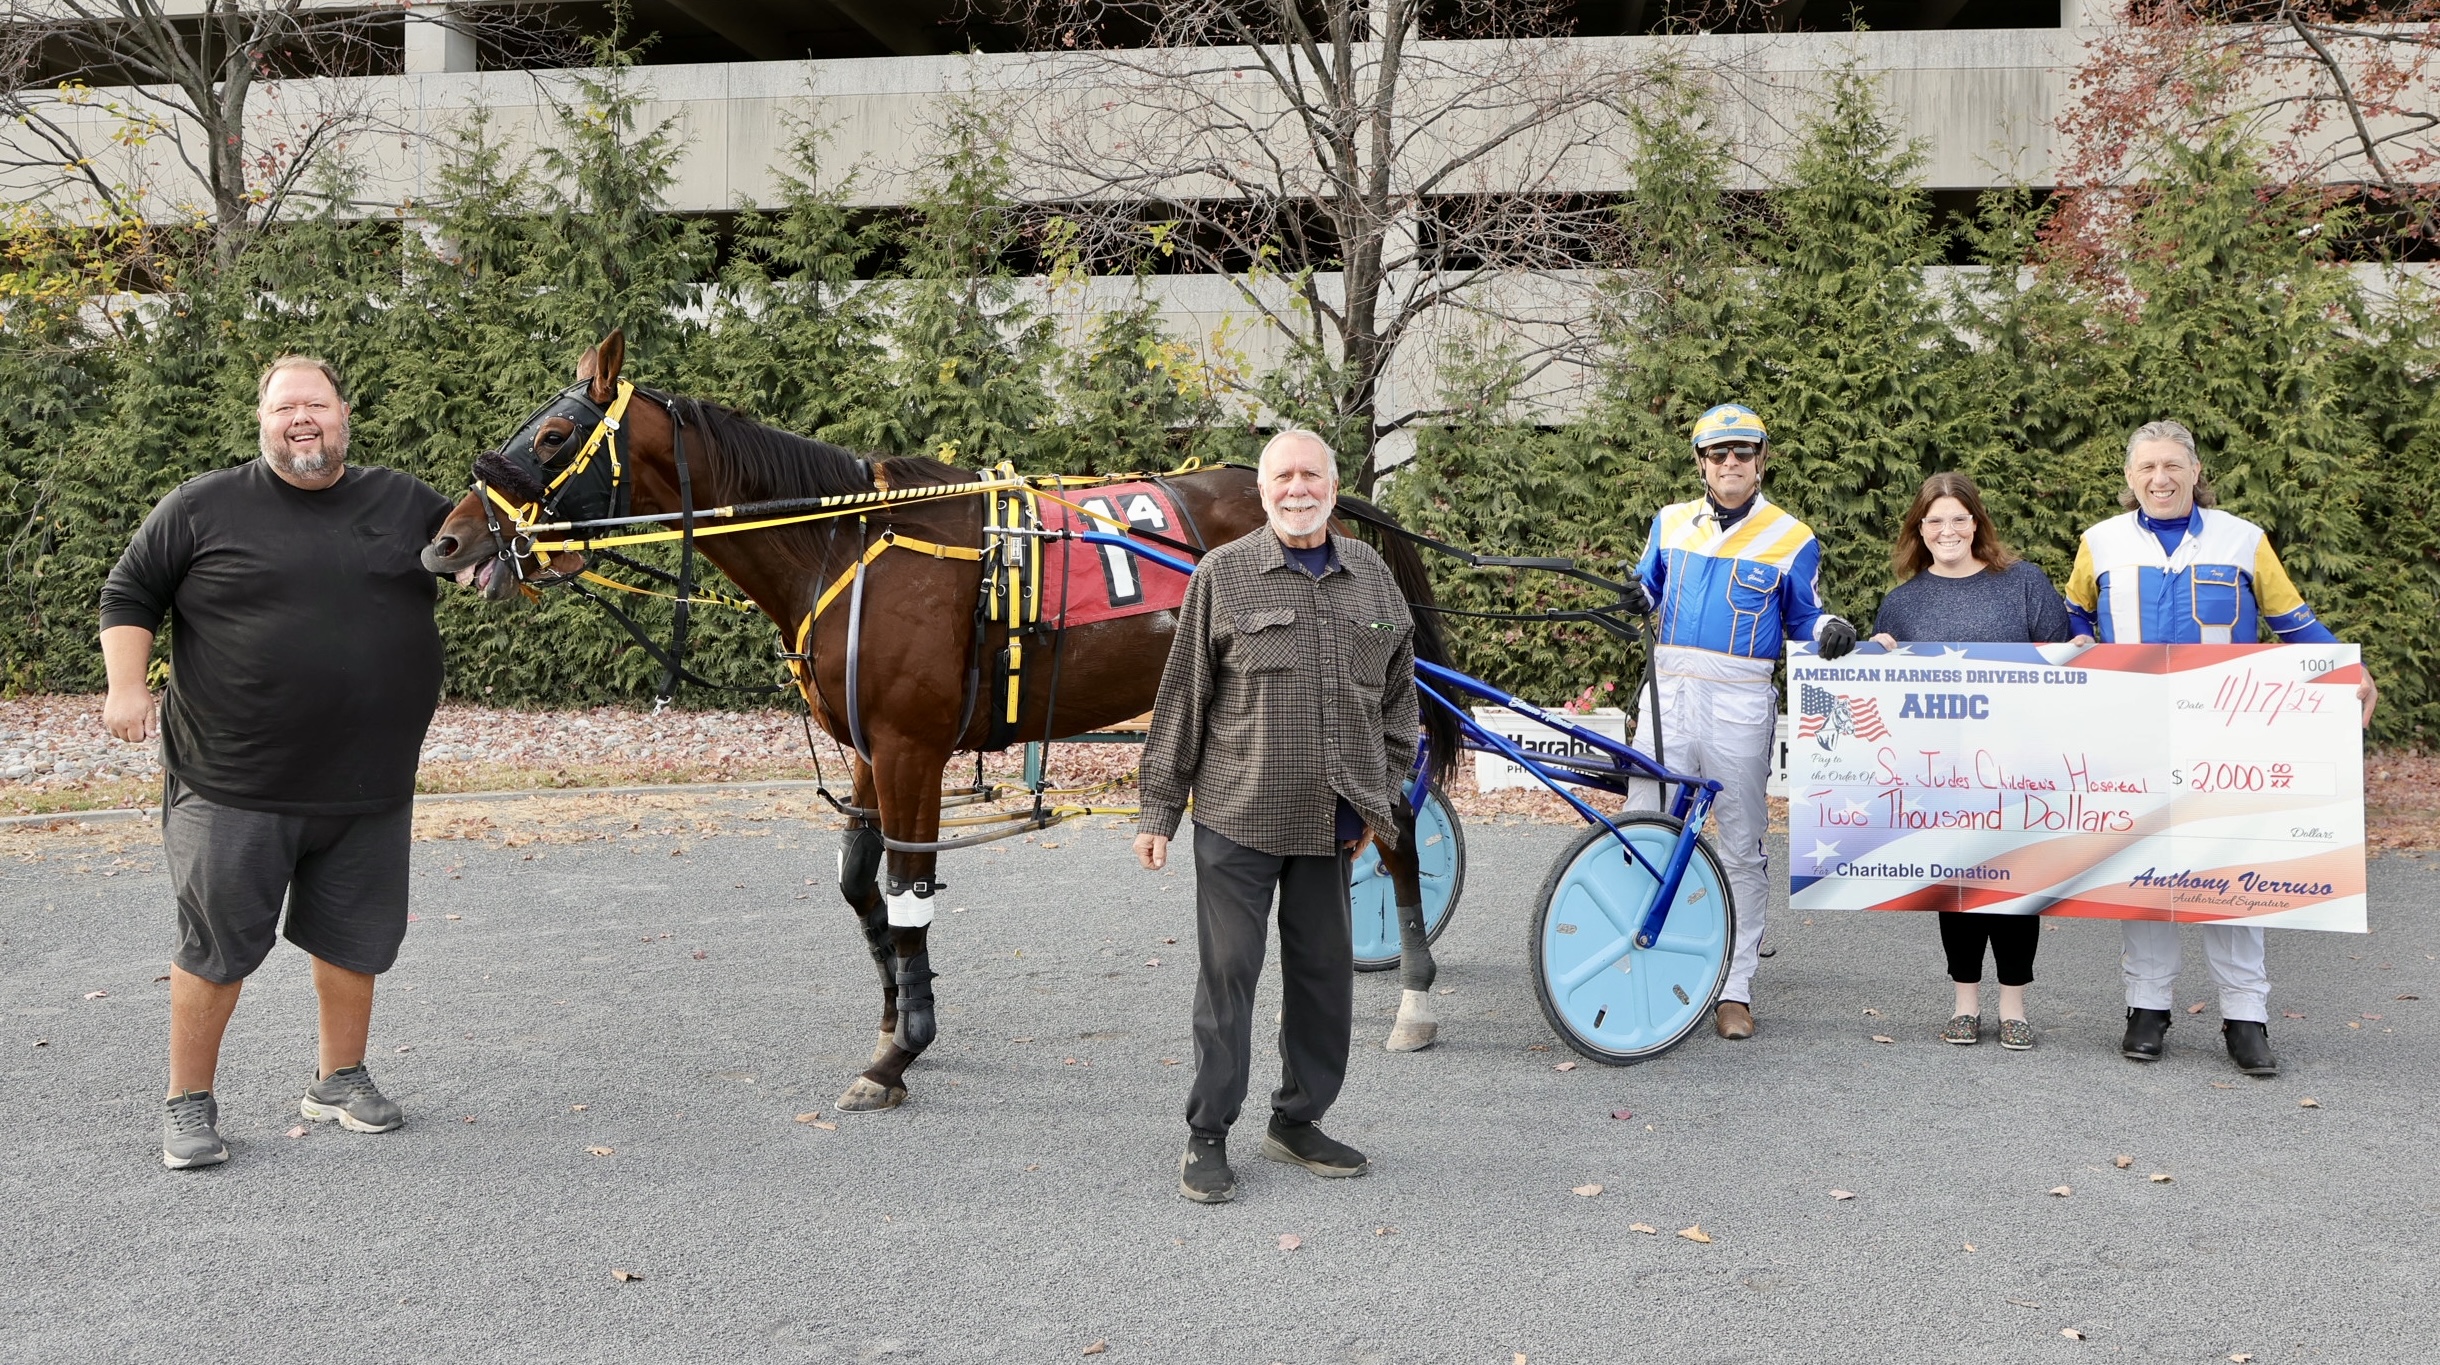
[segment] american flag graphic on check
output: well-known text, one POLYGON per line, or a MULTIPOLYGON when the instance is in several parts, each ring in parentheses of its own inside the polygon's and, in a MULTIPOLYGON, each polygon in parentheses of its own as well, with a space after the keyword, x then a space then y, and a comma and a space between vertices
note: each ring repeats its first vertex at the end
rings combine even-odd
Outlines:
POLYGON ((1817 738, 1823 749, 1829 749, 1840 735, 1852 735, 1870 743, 1885 738, 1889 733, 1878 714, 1877 704, 1869 698, 1856 698, 1835 694, 1817 685, 1806 683, 1800 687, 1799 738, 1817 738))

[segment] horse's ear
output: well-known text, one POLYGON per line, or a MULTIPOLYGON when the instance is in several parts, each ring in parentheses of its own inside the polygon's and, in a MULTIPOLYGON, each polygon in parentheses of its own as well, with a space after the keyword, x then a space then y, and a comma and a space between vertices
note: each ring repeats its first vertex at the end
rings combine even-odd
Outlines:
POLYGON ((590 396, 595 403, 606 405, 614 398, 624 359, 624 329, 613 329, 580 363, 578 378, 591 381, 590 396))

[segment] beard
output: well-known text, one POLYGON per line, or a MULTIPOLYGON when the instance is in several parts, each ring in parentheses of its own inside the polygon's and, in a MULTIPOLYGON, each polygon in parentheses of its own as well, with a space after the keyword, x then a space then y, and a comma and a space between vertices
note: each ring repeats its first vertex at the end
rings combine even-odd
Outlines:
POLYGON ((1318 502, 1309 509, 1297 510, 1274 508, 1268 513, 1268 520, 1275 533, 1288 537, 1307 537, 1325 528, 1334 508, 1327 502, 1318 502))
POLYGON ((344 465, 348 443, 348 429, 343 424, 323 427, 319 449, 301 454, 293 450, 285 432, 278 436, 262 435, 257 442, 261 453, 280 473, 293 477, 318 478, 344 465))

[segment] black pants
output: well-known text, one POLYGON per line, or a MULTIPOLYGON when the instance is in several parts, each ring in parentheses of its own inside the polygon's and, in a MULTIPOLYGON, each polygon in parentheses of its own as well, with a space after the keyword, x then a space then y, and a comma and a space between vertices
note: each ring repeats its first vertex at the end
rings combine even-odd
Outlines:
POLYGON ((1342 1087, 1350 1048, 1353 969, 1345 857, 1282 857, 1260 853, 1197 824, 1194 834, 1200 967, 1194 1008, 1196 1069, 1186 1109, 1188 1128, 1201 1137, 1223 1138, 1238 1118, 1249 1084, 1254 997, 1264 962, 1273 894, 1277 892, 1284 986, 1279 1042, 1283 1076, 1271 1103, 1288 1122, 1315 1122, 1329 1109, 1342 1087))
POLYGON ((1937 918, 1952 980, 1961 984, 1981 981, 1986 942, 1996 965, 1998 983, 2004 986, 2023 986, 2031 983, 2041 924, 2039 916, 1939 911, 1937 918))

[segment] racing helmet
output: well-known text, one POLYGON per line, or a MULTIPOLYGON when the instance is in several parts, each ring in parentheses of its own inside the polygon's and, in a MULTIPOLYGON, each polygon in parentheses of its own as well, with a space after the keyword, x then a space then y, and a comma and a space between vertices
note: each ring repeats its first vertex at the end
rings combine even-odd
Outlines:
POLYGON ((1692 429, 1692 445, 1698 452, 1712 445, 1727 442, 1749 442, 1766 448, 1768 444, 1768 433, 1760 417, 1749 408, 1739 404, 1729 403, 1714 406, 1699 416, 1692 429))

